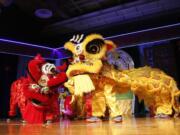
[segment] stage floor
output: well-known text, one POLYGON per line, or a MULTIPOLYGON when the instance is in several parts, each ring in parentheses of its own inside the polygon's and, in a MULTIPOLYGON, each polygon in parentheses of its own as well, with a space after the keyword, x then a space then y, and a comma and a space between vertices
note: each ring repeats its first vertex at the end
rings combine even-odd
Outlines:
POLYGON ((121 123, 113 123, 109 121, 105 121, 96 123, 88 123, 82 120, 83 121, 72 121, 64 120, 59 122, 61 123, 55 123, 48 125, 27 124, 25 125, 18 121, 11 121, 7 123, 6 121, 0 121, 0 135, 180 135, 180 120, 179 118, 175 119, 166 119, 144 118, 124 118, 124 121, 121 123))

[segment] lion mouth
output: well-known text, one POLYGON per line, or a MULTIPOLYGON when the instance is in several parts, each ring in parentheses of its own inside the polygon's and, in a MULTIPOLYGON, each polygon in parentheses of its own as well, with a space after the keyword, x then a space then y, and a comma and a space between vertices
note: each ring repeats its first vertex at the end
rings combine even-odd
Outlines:
POLYGON ((81 75, 87 73, 84 71, 78 70, 74 70, 70 72, 70 76, 74 76, 81 75))
MULTIPOLYGON (((94 64, 89 62, 77 62, 76 64, 79 66, 76 66, 80 68, 76 68, 73 70, 71 70, 70 75, 71 76, 75 76, 84 74, 89 73, 88 69, 94 67, 94 64)), ((75 66, 74 64, 73 66, 75 66)))
POLYGON ((75 76, 80 74, 93 73, 98 73, 102 67, 102 64, 101 60, 93 60, 95 61, 91 61, 79 62, 72 65, 69 65, 69 67, 67 71, 67 73, 66 71, 68 77, 71 76, 69 77, 75 76))
POLYGON ((45 104, 40 101, 36 99, 31 99, 32 104, 36 106, 40 107, 47 106, 45 104))

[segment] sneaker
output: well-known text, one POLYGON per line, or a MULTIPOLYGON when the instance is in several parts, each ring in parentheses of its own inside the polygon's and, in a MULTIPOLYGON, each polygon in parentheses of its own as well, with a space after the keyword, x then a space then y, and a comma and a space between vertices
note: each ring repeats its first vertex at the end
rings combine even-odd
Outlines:
POLYGON ((112 121, 117 123, 122 122, 122 116, 117 116, 113 118, 112 117, 112 121))
POLYGON ((95 116, 92 117, 88 118, 85 120, 88 122, 101 122, 101 119, 95 116))
POLYGON ((170 116, 165 114, 158 114, 153 117, 158 118, 164 118, 162 119, 170 118, 170 116))

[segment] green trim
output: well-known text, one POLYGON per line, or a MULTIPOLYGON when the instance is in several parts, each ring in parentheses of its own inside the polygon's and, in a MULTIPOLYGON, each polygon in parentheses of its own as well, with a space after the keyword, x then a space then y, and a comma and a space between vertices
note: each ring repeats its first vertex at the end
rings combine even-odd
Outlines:
POLYGON ((127 93, 121 94, 117 94, 116 97, 118 100, 131 99, 133 99, 133 95, 132 91, 129 90, 127 93))

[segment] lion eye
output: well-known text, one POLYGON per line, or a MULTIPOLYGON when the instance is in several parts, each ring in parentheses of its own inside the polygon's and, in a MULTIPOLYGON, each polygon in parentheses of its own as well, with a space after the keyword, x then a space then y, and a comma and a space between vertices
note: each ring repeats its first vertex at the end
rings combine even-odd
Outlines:
POLYGON ((86 45, 86 50, 87 52, 92 54, 96 54, 100 52, 102 47, 104 43, 105 42, 101 39, 95 39, 93 40, 86 45))
POLYGON ((89 48, 89 52, 91 52, 93 54, 99 53, 101 48, 101 46, 97 45, 91 45, 89 48))
POLYGON ((45 69, 46 71, 49 65, 45 65, 45 69))
POLYGON ((82 53, 82 49, 81 45, 77 45, 75 49, 76 49, 76 54, 81 54, 82 53))
POLYGON ((80 48, 80 46, 77 46, 76 48, 77 52, 80 48))

